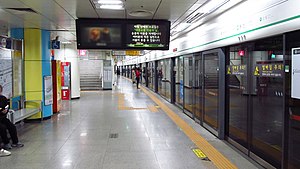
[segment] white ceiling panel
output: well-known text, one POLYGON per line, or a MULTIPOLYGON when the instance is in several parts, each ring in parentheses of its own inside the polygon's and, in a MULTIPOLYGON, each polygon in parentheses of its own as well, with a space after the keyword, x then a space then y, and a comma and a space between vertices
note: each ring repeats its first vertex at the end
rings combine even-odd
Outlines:
POLYGON ((96 10, 100 18, 125 18, 126 14, 125 15, 125 10, 116 10, 100 9, 102 10, 98 9, 96 10))
POLYGON ((172 22, 176 21, 177 19, 187 11, 196 3, 198 3, 198 0, 166 0, 164 1, 163 1, 157 12, 154 17, 154 19, 168 19, 172 22))
POLYGON ((63 8, 74 18, 97 18, 98 16, 94 8, 89 0, 53 0, 57 3, 63 8))
POLYGON ((50 0, 19 0, 22 2, 26 5, 30 7, 49 20, 55 22, 55 23, 60 19, 73 19, 67 12, 56 3, 54 1, 50 0))

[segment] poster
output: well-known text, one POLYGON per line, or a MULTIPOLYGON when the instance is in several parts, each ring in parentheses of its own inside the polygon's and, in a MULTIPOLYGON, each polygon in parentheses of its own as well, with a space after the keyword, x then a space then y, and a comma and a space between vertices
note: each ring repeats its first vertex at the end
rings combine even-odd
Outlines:
POLYGON ((53 91, 52 80, 52 76, 45 76, 44 79, 44 95, 45 103, 46 107, 48 105, 52 105, 53 103, 53 91))
POLYGON ((0 49, 0 85, 4 86, 3 87, 3 95, 7 97, 7 98, 11 98, 13 95, 13 89, 12 68, 12 64, 11 51, 7 49, 0 49))
POLYGON ((300 86, 299 88, 300 80, 300 48, 294 48, 296 49, 292 49, 292 69, 291 67, 292 72, 292 76, 291 81, 292 79, 291 86, 291 97, 296 99, 300 99, 300 86))
POLYGON ((13 57, 12 55, 13 63, 13 93, 14 97, 23 95, 22 94, 22 73, 23 66, 22 59, 22 52, 20 51, 15 50, 14 52, 13 50, 13 57))

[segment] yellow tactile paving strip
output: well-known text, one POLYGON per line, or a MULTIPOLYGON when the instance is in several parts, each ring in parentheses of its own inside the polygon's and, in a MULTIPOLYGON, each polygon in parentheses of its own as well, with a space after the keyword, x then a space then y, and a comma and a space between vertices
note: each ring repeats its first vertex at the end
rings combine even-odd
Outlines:
POLYGON ((141 87, 141 88, 146 95, 147 95, 168 115, 182 130, 197 146, 200 150, 201 149, 214 164, 217 168, 222 169, 237 169, 237 167, 232 163, 223 155, 217 150, 208 142, 198 133, 182 119, 167 106, 163 103, 155 96, 143 87, 141 87))
POLYGON ((118 110, 144 110, 148 108, 139 108, 129 107, 125 106, 125 95, 122 93, 118 93, 118 110))
POLYGON ((149 105, 148 108, 150 111, 155 113, 159 112, 156 106, 153 105, 149 105))

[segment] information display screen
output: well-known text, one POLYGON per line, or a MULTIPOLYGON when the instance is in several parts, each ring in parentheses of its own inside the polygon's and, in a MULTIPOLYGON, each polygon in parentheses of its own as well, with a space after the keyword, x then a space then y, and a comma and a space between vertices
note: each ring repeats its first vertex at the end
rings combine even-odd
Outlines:
POLYGON ((109 19, 77 19, 76 22, 77 44, 77 49, 133 49, 160 50, 169 50, 170 32, 170 22, 163 20, 131 20, 109 19))
POLYGON ((133 23, 128 23, 126 27, 127 27, 126 32, 126 46, 127 48, 140 49, 149 49, 147 50, 156 49, 160 49, 165 50, 169 49, 170 29, 170 24, 168 21, 164 22, 140 22, 136 21, 133 23))
POLYGON ((93 22, 92 20, 82 21, 76 20, 77 26, 77 45, 78 49, 118 49, 123 48, 122 29, 122 24, 112 23, 106 22, 108 21, 98 22, 93 22))

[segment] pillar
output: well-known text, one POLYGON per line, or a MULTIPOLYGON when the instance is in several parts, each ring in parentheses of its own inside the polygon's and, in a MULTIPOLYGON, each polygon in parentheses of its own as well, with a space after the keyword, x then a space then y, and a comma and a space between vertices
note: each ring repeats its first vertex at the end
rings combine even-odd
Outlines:
MULTIPOLYGON (((32 119, 48 118, 52 116, 52 105, 45 105, 44 90, 45 92, 44 85, 44 76, 51 76, 51 67, 50 44, 50 32, 48 31, 37 29, 24 29, 24 48, 25 56, 24 54, 25 88, 25 101, 42 101, 41 107, 43 114, 39 113, 33 116, 32 119)), ((37 107, 38 102, 33 103, 28 103, 27 106, 37 107)))

